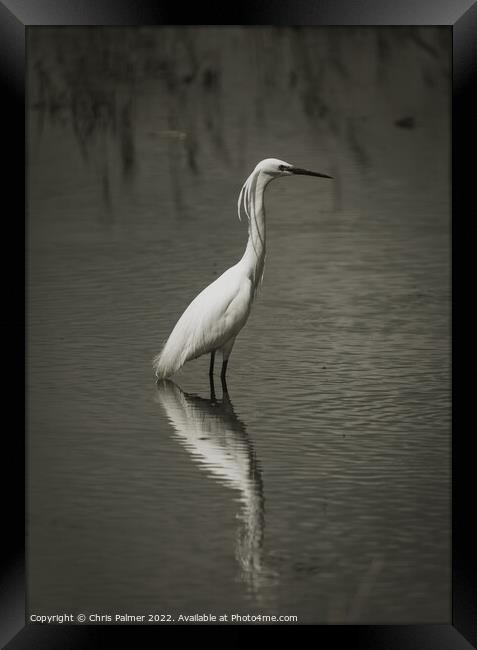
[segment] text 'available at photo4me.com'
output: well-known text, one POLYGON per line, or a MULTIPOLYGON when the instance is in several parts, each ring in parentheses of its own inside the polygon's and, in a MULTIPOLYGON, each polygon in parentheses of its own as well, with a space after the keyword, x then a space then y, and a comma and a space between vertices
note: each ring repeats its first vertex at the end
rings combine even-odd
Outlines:
POLYGON ((299 618, 295 615, 273 615, 226 613, 218 614, 206 613, 178 614, 174 615, 161 613, 151 613, 136 615, 124 613, 103 614, 95 613, 83 613, 77 614, 64 613, 51 615, 37 614, 31 614, 29 618, 30 623, 41 624, 95 624, 99 623, 128 624, 156 624, 223 623, 297 623, 299 618))

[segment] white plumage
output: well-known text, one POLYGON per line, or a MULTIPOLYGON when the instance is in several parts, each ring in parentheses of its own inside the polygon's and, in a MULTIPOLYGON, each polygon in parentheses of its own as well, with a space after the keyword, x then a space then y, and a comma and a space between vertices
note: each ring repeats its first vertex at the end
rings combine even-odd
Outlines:
POLYGON ((266 248, 265 243, 265 226, 264 191, 269 182, 275 178, 297 174, 303 174, 331 178, 326 175, 297 168, 283 161, 276 159, 265 159, 257 165, 242 187, 238 201, 238 212, 240 219, 242 206, 249 222, 249 234, 246 249, 239 262, 227 270, 218 278, 208 286, 191 302, 178 321, 160 353, 154 358, 153 365, 158 379, 164 379, 175 373, 188 361, 199 357, 207 353, 211 353, 210 375, 212 374, 215 354, 219 349, 223 354, 222 375, 224 381, 228 360, 236 337, 247 321, 256 292, 263 275, 266 248))
POLYGON ((231 351, 233 340, 247 320, 251 308, 252 292, 252 284, 249 278, 243 275, 239 265, 235 265, 202 291, 191 303, 179 319, 160 354, 153 360, 158 379, 170 376, 183 366, 185 362, 196 358, 213 350, 222 349, 228 344, 231 351))

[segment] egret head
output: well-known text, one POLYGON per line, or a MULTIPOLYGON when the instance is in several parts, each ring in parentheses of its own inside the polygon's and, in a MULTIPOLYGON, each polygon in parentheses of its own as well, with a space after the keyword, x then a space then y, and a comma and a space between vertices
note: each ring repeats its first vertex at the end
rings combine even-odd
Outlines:
POLYGON ((297 167, 282 160, 271 158, 263 160, 257 164, 255 171, 259 171, 273 178, 276 178, 284 176, 299 175, 306 175, 327 178, 332 178, 331 176, 297 167))
POLYGON ((237 206, 239 219, 241 219, 241 209, 243 207, 249 220, 254 208, 254 198, 258 180, 261 179, 263 189, 268 183, 276 178, 287 176, 300 175, 306 175, 325 178, 332 178, 331 176, 297 167, 282 160, 274 158, 269 158, 260 161, 243 185, 238 198, 237 206))

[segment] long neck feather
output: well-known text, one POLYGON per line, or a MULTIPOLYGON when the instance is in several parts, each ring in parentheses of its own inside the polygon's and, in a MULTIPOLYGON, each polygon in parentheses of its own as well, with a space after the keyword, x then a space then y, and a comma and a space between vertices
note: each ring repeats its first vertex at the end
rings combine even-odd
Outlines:
POLYGON ((264 191, 266 186, 271 179, 259 171, 254 170, 242 187, 238 200, 238 215, 241 220, 242 207, 248 219, 248 242, 243 256, 239 263, 243 264, 251 280, 255 291, 262 280, 264 268, 266 249, 266 231, 264 197, 264 191))

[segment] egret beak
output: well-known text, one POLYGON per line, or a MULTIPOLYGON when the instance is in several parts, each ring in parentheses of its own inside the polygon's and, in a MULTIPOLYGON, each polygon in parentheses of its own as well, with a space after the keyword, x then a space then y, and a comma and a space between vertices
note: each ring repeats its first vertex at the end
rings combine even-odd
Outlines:
POLYGON ((311 176, 318 177, 333 179, 333 177, 328 175, 316 172, 310 171, 305 169, 294 167, 290 167, 289 170, 291 173, 299 175, 307 175, 311 176))

